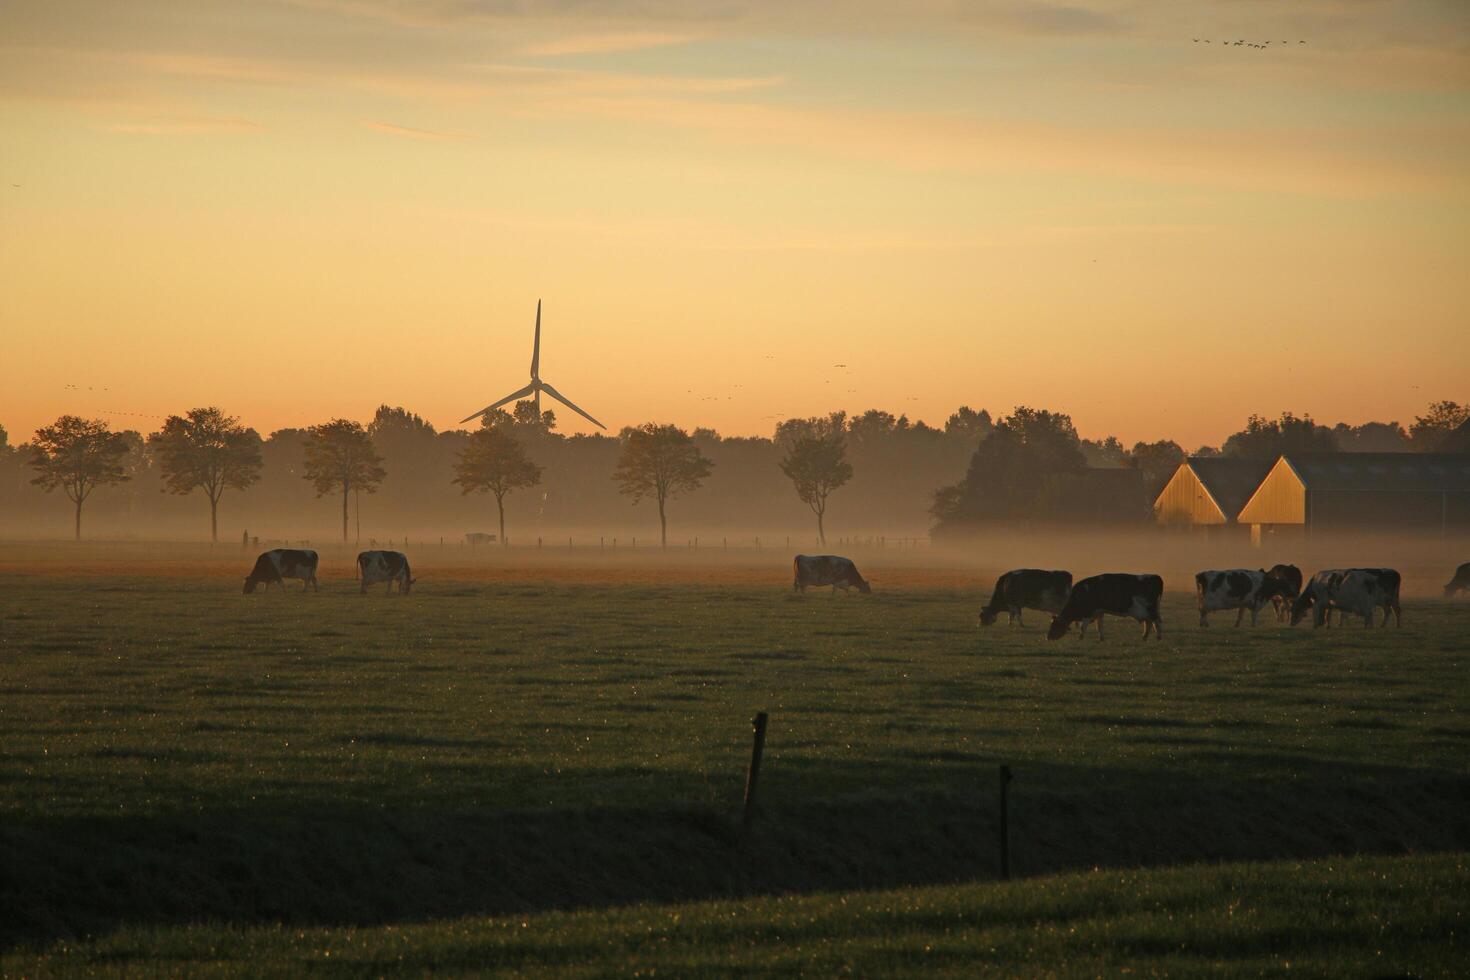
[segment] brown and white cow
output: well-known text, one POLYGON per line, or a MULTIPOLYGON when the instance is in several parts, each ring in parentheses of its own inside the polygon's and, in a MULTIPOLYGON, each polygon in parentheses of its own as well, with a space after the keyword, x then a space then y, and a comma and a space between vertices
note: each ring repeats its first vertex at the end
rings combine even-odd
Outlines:
POLYGON ((396 551, 378 550, 360 552, 357 558, 357 566, 361 583, 361 593, 366 593, 368 585, 387 582, 387 593, 392 593, 394 582, 398 584, 400 594, 407 594, 416 580, 412 577, 408 560, 404 554, 396 551))
POLYGON ((796 555, 793 562, 794 590, 803 593, 808 586, 832 586, 834 594, 839 587, 845 592, 850 587, 854 586, 862 593, 867 594, 871 592, 869 583, 861 576, 853 562, 845 557, 829 555, 816 556, 796 555))
POLYGON ((1252 626, 1257 625, 1259 610, 1283 596, 1286 584, 1265 570, 1231 569, 1201 571, 1195 576, 1200 627, 1207 627, 1209 612, 1237 610, 1236 627, 1241 626, 1245 612, 1250 611, 1252 626))
POLYGON ((1079 639, 1085 634, 1087 622, 1096 622, 1099 641, 1103 639, 1103 619, 1105 615, 1129 617, 1144 623, 1144 640, 1152 633, 1161 640, 1161 620, 1159 608, 1163 587, 1163 579, 1155 574, 1106 573, 1085 578, 1074 584, 1063 610, 1055 617, 1048 631, 1048 639, 1055 640, 1065 635, 1073 622, 1080 623, 1079 639))
POLYGON ((287 549, 273 549, 258 556, 254 567, 249 575, 245 578, 243 592, 247 594, 253 593, 258 585, 265 585, 267 592, 270 584, 275 583, 285 590, 285 578, 303 580, 303 592, 312 589, 319 591, 316 575, 318 564, 318 554, 313 550, 287 549))
POLYGON ((1458 567, 1451 581, 1444 586, 1444 596, 1448 598, 1459 592, 1470 591, 1470 561, 1458 567))
POLYGON ((990 626, 996 622, 1001 611, 1008 612, 1008 624, 1019 624, 1023 626, 1022 611, 1027 608, 1056 615, 1061 611, 1071 591, 1072 579, 1070 572, 1033 569, 1016 569, 999 576, 988 603, 980 610, 979 621, 981 626, 990 626))
POLYGON ((1330 623, 1330 615, 1335 609, 1345 617, 1349 614, 1362 615, 1366 626, 1372 626, 1375 611, 1381 606, 1384 610, 1384 627, 1392 614, 1398 627, 1402 625, 1399 598, 1402 577, 1396 570, 1387 568, 1328 569, 1316 574, 1292 606, 1291 624, 1296 626, 1305 616, 1310 607, 1314 614, 1314 626, 1321 627, 1330 623))

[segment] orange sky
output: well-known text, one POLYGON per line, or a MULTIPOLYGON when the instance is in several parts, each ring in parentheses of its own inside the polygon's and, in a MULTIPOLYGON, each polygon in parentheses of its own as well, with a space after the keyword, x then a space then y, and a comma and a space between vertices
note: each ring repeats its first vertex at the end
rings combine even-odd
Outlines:
MULTIPOLYGON (((68 411, 148 431, 169 413, 215 403, 263 431, 403 404, 442 428, 525 383, 535 302, 544 297, 543 377, 613 428, 653 420, 767 434, 778 417, 877 407, 938 423, 962 402, 1000 414, 1019 402, 1071 413, 1083 435, 1218 443, 1250 413, 1309 412, 1320 421, 1409 420, 1433 399, 1470 400, 1470 6, 1460 2, 1007 3, 603 2, 596 0, 266 0, 262 2, 22 0, 0 6, 0 416, 14 443, 68 411)), ((561 411, 564 430, 587 426, 561 411)))

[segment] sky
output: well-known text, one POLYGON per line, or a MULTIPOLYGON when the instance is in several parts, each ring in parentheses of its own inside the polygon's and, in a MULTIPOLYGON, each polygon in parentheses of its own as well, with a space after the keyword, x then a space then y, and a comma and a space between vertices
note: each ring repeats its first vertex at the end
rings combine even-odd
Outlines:
MULTIPOLYGON (((0 419, 14 444, 64 412, 149 432, 168 414, 216 404, 264 433, 401 404, 443 429, 527 382, 535 304, 544 301, 541 376, 613 429, 650 420, 768 435, 779 418, 876 407, 939 425, 961 403, 1002 415, 1018 403, 1070 413, 1083 436, 1218 444, 1251 414, 1308 413, 1324 423, 1411 419, 1435 399, 1470 401, 1470 11, 1464 0, 1078 0, 1072 3, 689 0, 10 0, 0 5, 0 419)), ((563 409, 562 431, 592 429, 563 409)))

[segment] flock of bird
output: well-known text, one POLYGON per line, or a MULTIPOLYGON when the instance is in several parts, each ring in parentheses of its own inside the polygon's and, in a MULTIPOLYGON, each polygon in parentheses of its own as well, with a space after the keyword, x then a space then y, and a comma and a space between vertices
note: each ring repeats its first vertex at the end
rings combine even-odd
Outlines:
MULTIPOLYGON (((1271 41, 1259 42, 1252 42, 1245 39, 1240 39, 1233 42, 1227 40, 1221 41, 1222 46, 1247 46, 1260 49, 1265 49, 1272 43, 1271 41)), ((1206 39, 1194 38, 1193 43, 1203 43, 1208 44, 1212 43, 1212 39, 1206 39)), ((1306 45, 1306 40, 1300 40, 1296 43, 1300 45, 1306 45)), ((1290 41, 1282 40, 1280 45, 1288 45, 1290 41)))

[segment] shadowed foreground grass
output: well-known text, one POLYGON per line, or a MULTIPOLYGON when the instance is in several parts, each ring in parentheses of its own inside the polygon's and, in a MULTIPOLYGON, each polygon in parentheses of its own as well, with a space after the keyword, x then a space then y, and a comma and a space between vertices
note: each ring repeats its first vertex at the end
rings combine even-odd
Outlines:
POLYGON ((83 935, 171 936, 197 922, 332 930, 439 921, 802 892, 836 892, 971 882, 996 876, 996 764, 1013 765, 1013 866, 1022 876, 1110 868, 1470 850, 1469 603, 1419 599, 1406 604, 1404 629, 1196 628, 1188 595, 1166 595, 1164 642, 1140 643, 1134 624, 1111 623, 1107 640, 1046 642, 1042 627, 977 629, 974 592, 922 587, 838 597, 747 585, 425 581, 408 597, 357 594, 351 581, 327 581, 321 594, 240 595, 238 581, 0 575, 0 948, 31 948, 83 935), (772 713, 756 832, 738 847, 739 803, 753 712, 772 713))
POLYGON ((430 971, 515 974, 721 976, 776 974, 887 976, 994 975, 1085 977, 1126 972, 1159 975, 1456 976, 1465 965, 1470 870, 1463 854, 1071 874, 1014 882, 766 898, 483 919, 469 918, 371 928, 237 928, 206 926, 123 930, 109 936, 0 958, 6 974, 38 976, 84 972, 101 975, 422 975, 430 971))

